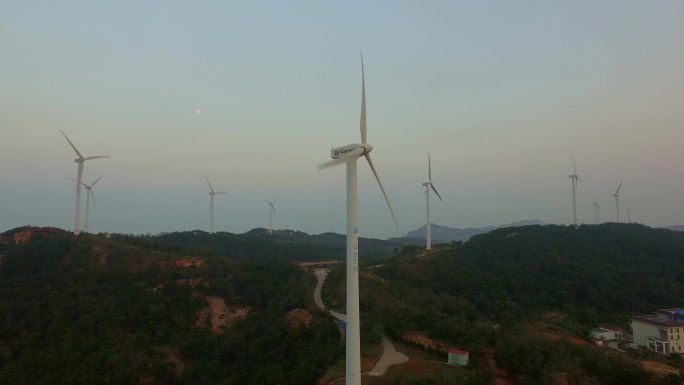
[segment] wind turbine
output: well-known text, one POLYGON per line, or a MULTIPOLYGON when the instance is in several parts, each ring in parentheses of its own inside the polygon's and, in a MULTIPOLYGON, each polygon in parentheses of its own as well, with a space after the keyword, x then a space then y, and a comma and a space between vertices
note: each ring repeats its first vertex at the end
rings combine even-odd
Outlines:
POLYGON ((577 224, 577 220, 576 199, 576 193, 577 183, 581 181, 578 175, 577 174, 575 162, 574 158, 574 154, 572 157, 573 162, 574 174, 567 176, 571 179, 572 183, 572 188, 573 210, 573 217, 574 225, 576 228, 577 224))
POLYGON ((430 210, 430 189, 432 189, 442 202, 443 200, 440 195, 437 191, 432 182, 431 175, 431 167, 430 156, 428 153, 428 181, 423 183, 422 185, 425 186, 426 204, 426 250, 431 250, 431 233, 430 210))
POLYGON ((346 385, 361 385, 360 348, 359 292, 358 264, 357 181, 357 159, 364 155, 379 185, 393 219, 398 233, 398 226, 387 195, 369 154, 373 148, 367 141, 366 109, 365 92, 365 78, 362 54, 361 56, 362 76, 362 95, 360 121, 361 144, 353 144, 331 149, 332 160, 318 166, 318 170, 346 162, 347 184, 347 232, 346 255, 346 363, 346 385))
POLYGON ((273 232, 272 221, 272 216, 276 215, 274 207, 274 203, 266 200, 265 201, 269 207, 268 209, 269 215, 269 234, 272 234, 273 232))
POLYGON ((84 166, 85 161, 90 160, 111 157, 109 156, 90 156, 84 157, 78 150, 64 132, 60 130, 60 131, 71 146, 74 150, 78 157, 74 160, 78 165, 78 169, 76 183, 76 194, 75 215, 74 234, 79 236, 80 230, 80 215, 81 191, 82 177, 84 166))
MULTIPOLYGON (((81 181, 81 183, 87 191, 86 201, 85 226, 85 232, 89 234, 89 212, 90 200, 92 200, 94 206, 95 204, 94 193, 92 190, 93 186, 105 175, 102 175, 97 179, 89 185, 81 181)), ((75 181, 72 177, 71 179, 75 181)))
POLYGON ((213 226, 214 222, 213 215, 213 205, 214 195, 219 194, 226 194, 226 192, 214 191, 213 188, 208 179, 209 178, 205 176, 205 178, 210 188, 210 193, 209 191, 210 199, 210 216, 209 233, 213 233, 213 226))
POLYGON ((620 189, 623 182, 621 181, 616 191, 613 195, 615 199, 617 216, 617 221, 619 224, 620 220, 619 199, 619 197, 620 195, 618 193, 620 189))
POLYGON ((594 210, 594 214, 595 224, 599 224, 600 222, 600 206, 598 202, 596 201, 593 202, 594 210))

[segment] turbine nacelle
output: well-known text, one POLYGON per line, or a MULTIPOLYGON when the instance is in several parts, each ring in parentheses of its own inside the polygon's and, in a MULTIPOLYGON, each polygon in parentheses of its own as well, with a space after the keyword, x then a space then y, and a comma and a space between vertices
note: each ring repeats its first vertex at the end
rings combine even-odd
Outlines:
POLYGON ((373 148, 371 145, 366 143, 367 144, 352 144, 344 146, 331 149, 331 159, 343 159, 362 156, 371 152, 373 148))

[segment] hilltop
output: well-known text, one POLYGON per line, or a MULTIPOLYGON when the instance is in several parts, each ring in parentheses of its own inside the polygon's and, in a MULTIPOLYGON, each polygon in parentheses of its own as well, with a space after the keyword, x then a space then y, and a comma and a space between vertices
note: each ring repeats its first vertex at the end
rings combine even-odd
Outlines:
MULTIPOLYGON (((346 235, 331 233, 324 233, 317 235, 311 235, 300 231, 288 230, 274 230, 273 234, 269 234, 267 229, 257 228, 242 234, 236 234, 225 232, 217 232, 212 234, 199 230, 148 235, 131 236, 115 235, 119 238, 134 242, 138 241, 158 247, 168 249, 180 248, 196 250, 200 252, 209 252, 215 255, 236 258, 273 258, 296 261, 344 260, 346 253, 346 235)), ((365 259, 375 259, 389 255, 402 246, 397 242, 359 237, 360 256, 365 259)))
MULTIPOLYGON (((466 241, 476 235, 486 233, 499 228, 528 226, 531 225, 542 225, 546 223, 536 219, 532 220, 524 220, 502 225, 490 226, 475 228, 458 228, 440 225, 431 223, 431 238, 434 243, 446 243, 454 241, 466 241)), ((392 238, 391 240, 397 242, 422 244, 426 238, 426 226, 424 225, 416 229, 407 233, 406 236, 399 238, 392 238)))

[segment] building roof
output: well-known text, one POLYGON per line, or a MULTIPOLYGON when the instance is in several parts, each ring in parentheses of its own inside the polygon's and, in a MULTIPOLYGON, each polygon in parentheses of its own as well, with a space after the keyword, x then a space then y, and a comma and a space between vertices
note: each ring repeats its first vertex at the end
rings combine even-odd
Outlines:
POLYGON ((456 348, 451 348, 453 349, 449 349, 448 353, 451 354, 462 355, 466 355, 470 354, 466 351, 461 350, 456 348))
POLYGON ((600 324, 598 329, 602 329, 607 331, 622 332, 623 330, 623 328, 614 325, 606 324, 600 324))
POLYGON ((684 327, 684 320, 674 320, 670 319, 666 316, 659 314, 654 315, 645 315, 633 316, 632 319, 643 323, 650 324, 663 327, 684 327))

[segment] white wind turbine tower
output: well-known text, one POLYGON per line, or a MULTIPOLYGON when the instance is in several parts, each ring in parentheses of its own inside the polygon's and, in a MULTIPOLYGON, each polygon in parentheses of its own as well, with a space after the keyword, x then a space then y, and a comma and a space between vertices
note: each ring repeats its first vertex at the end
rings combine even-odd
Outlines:
POLYGON ((69 143, 76 153, 78 157, 74 160, 78 165, 78 169, 76 183, 76 194, 75 215, 74 234, 79 236, 80 230, 80 214, 81 192, 82 177, 84 166, 85 161, 90 160, 111 157, 109 156, 90 156, 84 157, 70 140, 63 131, 60 131, 69 143))
POLYGON ((572 188, 573 210, 573 219, 574 225, 576 228, 577 224, 577 220, 576 199, 576 193, 577 183, 581 181, 578 175, 577 174, 575 163, 574 156, 572 158, 573 162, 574 174, 567 176, 571 179, 572 183, 572 188))
POLYGON ((619 191, 623 182, 621 181, 616 191, 613 195, 615 199, 617 216, 617 221, 619 224, 620 220, 619 199, 619 191))
POLYGON ((269 218, 269 234, 272 234, 273 232, 272 220, 272 216, 276 215, 274 207, 274 203, 269 201, 265 200, 268 206, 269 218))
MULTIPOLYGON (((95 205, 94 193, 92 189, 94 186, 104 175, 102 175, 97 179, 89 185, 81 181, 81 183, 87 191, 86 197, 86 201, 85 224, 85 232, 89 234, 89 215, 90 217, 89 211, 90 201, 92 200, 94 207, 95 205)), ((76 180, 73 177, 72 180, 76 180)))
POLYGON ((226 192, 216 191, 213 190, 213 188, 208 179, 209 178, 205 176, 205 178, 210 188, 210 193, 209 191, 210 199, 210 218, 209 229, 209 233, 213 233, 214 232, 213 227, 214 223, 213 212, 213 205, 214 195, 219 194, 226 194, 226 192))
POLYGON ((431 188, 442 202, 443 200, 440 195, 437 191, 432 182, 431 175, 431 167, 430 156, 428 153, 428 181, 423 183, 422 185, 425 186, 426 204, 426 250, 431 250, 431 233, 430 210, 430 190, 431 188))
POLYGON ((365 85, 365 79, 363 63, 363 58, 361 55, 362 75, 362 96, 360 122, 361 144, 353 144, 331 149, 332 160, 318 166, 318 170, 342 163, 346 163, 347 179, 347 232, 346 255, 346 366, 345 385, 361 385, 360 348, 359 292, 358 263, 357 182, 357 160, 361 155, 365 157, 379 185, 391 214, 398 233, 398 226, 387 195, 369 154, 373 148, 366 140, 367 135, 366 118, 365 85))
POLYGON ((594 214, 595 224, 599 224, 600 222, 600 206, 598 202, 596 201, 593 202, 594 210, 594 214))

